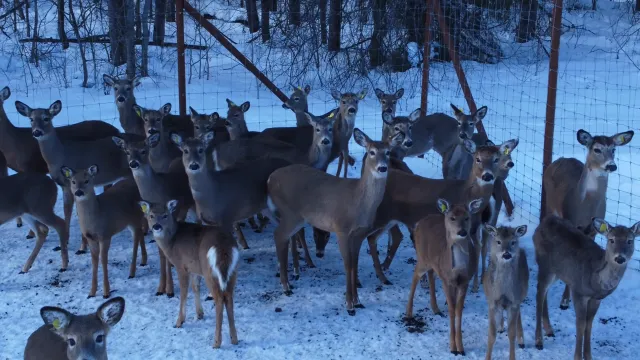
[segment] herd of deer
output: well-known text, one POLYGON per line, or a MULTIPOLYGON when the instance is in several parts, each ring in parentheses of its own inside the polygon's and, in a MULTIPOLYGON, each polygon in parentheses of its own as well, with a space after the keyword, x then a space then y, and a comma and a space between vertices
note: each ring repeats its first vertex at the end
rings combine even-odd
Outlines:
MULTIPOLYGON (((170 115, 170 103, 155 111, 138 106, 133 92, 140 80, 116 79, 104 74, 104 80, 113 90, 123 132, 102 121, 87 121, 56 128, 52 120, 63 110, 60 100, 45 108, 33 108, 16 100, 17 112, 30 120, 31 128, 14 127, 0 106, 0 159, 4 176, 0 179, 0 225, 14 219, 27 224, 37 244, 20 272, 29 271, 51 227, 59 234, 63 272, 68 268, 69 225, 75 201, 83 241, 77 254, 90 250, 93 267, 89 298, 97 294, 99 260, 103 268, 102 297, 109 298, 108 255, 112 236, 128 228, 134 238, 129 277, 135 277, 138 246, 141 251, 140 267, 148 264, 144 236, 149 229, 160 250, 160 277, 156 295, 174 295, 171 267, 176 267, 180 289, 180 305, 176 328, 185 322, 185 303, 190 282, 195 295, 197 318, 204 318, 199 291, 202 276, 215 302, 216 326, 213 347, 220 347, 223 309, 227 311, 232 344, 239 343, 234 322, 233 297, 241 248, 249 248, 240 226, 246 219, 257 233, 271 220, 276 226, 274 233, 281 285, 286 296, 292 294, 287 268, 289 247, 292 251, 294 278, 299 278, 298 247, 302 247, 307 265, 314 268, 302 227, 312 225, 317 257, 322 257, 331 232, 335 233, 346 272, 346 310, 350 316, 363 307, 358 296, 358 261, 362 242, 367 238, 377 278, 384 284, 390 284, 385 274, 403 237, 398 225, 407 226, 418 256, 405 315, 412 318, 415 287, 427 273, 432 311, 441 315, 435 296, 435 272, 442 281, 450 319, 449 350, 455 354, 465 354, 462 342, 462 314, 468 286, 477 292, 481 279, 489 307, 488 349, 486 359, 490 359, 497 332, 503 329, 503 311, 507 311, 510 359, 515 359, 515 342, 524 347, 520 306, 528 291, 529 267, 519 240, 527 233, 527 226, 496 226, 502 203, 502 185, 514 165, 511 155, 518 144, 517 138, 497 145, 475 132, 476 124, 486 116, 486 106, 468 116, 452 105, 455 117, 439 113, 421 117, 420 108, 407 116, 396 115, 396 106, 404 91, 388 94, 375 89, 382 108, 383 140, 375 141, 354 126, 359 103, 367 93, 331 93, 340 106, 321 117, 309 113, 307 98, 311 88, 296 87, 284 107, 294 111, 298 126, 249 131, 245 119, 250 103, 237 105, 228 99, 227 117, 199 114, 192 107, 190 117, 170 115), (443 180, 416 176, 402 159, 407 156, 420 156, 433 149, 442 156, 443 180), (361 178, 347 179, 350 138, 365 149, 361 178), (387 230, 390 236, 386 259, 381 265, 375 241, 387 230), (53 213, 59 185, 63 189, 64 220, 53 213), (340 159, 336 176, 325 173, 330 162, 340 159), (196 214, 197 223, 185 222, 189 211, 196 214), (7 166, 18 173, 7 177, 7 166), (96 194, 96 186, 104 186, 104 192, 96 194)), ((553 337, 546 296, 550 284, 558 279, 567 284, 561 307, 567 309, 571 293, 575 304, 577 336, 574 359, 591 359, 591 326, 600 301, 616 289, 634 252, 634 238, 640 235, 640 222, 630 227, 612 225, 604 221, 608 175, 616 170, 615 149, 632 141, 633 131, 607 136, 593 136, 581 129, 576 139, 589 150, 585 163, 573 158, 559 158, 543 173, 548 215, 533 234, 538 273, 535 343, 542 350, 542 331, 553 337), (604 250, 593 241, 597 232, 608 239, 604 250)), ((102 305, 94 315, 76 316, 61 308, 45 307, 40 311, 45 324, 31 335, 25 350, 25 359, 57 359, 106 358, 106 333, 124 314, 124 299, 117 297, 102 305)), ((0 105, 11 96, 9 88, 0 90, 0 105)))

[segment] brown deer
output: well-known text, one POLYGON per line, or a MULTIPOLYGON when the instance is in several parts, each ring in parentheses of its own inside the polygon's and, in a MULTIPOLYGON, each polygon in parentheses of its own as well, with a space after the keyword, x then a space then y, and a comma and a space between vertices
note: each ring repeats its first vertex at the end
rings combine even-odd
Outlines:
POLYGON ((606 238, 606 249, 603 249, 571 221, 554 216, 546 216, 536 230, 533 237, 537 264, 539 268, 536 301, 536 348, 541 350, 543 346, 542 327, 548 337, 554 334, 549 318, 547 292, 551 284, 558 279, 563 281, 570 288, 576 314, 576 341, 574 355, 574 360, 591 359, 591 341, 592 323, 602 300, 614 292, 621 280, 634 253, 635 238, 640 236, 640 221, 629 228, 621 225, 613 226, 602 219, 594 218, 591 223, 595 231, 606 238))
MULTIPOLYGON (((60 112, 63 104, 58 99, 47 108, 39 108, 33 109, 18 100, 15 104, 18 113, 30 119, 32 132, 32 136, 37 140, 42 157, 45 161, 52 179, 63 188, 64 217, 68 228, 70 223, 74 199, 67 182, 60 170, 64 166, 86 169, 94 163, 101 167, 102 171, 94 180, 95 186, 102 186, 112 184, 118 180, 131 175, 124 155, 113 143, 110 136, 103 138, 91 140, 79 140, 67 138, 61 138, 53 124, 53 120, 60 112)), ((86 239, 83 237, 81 246, 77 254, 85 253, 87 244, 86 239)))
POLYGON ((420 279, 424 274, 428 273, 430 290, 430 301, 432 310, 436 315, 441 315, 436 300, 434 271, 442 281, 443 289, 446 297, 449 314, 449 346, 451 353, 465 355, 462 339, 462 315, 464 307, 464 303, 470 281, 477 270, 477 250, 471 237, 472 227, 472 215, 478 213, 483 207, 483 199, 472 200, 465 205, 451 205, 446 199, 438 199, 437 204, 442 215, 430 215, 418 222, 415 229, 414 234, 417 262, 413 275, 406 311, 407 318, 413 318, 413 301, 417 285, 420 279))
POLYGON ((5 223, 21 215, 29 228, 37 234, 37 240, 33 250, 23 267, 20 273, 28 272, 42 247, 47 236, 50 228, 55 229, 59 236, 62 262, 60 272, 66 271, 68 264, 68 252, 67 247, 69 236, 68 229, 64 220, 57 216, 54 211, 58 193, 58 189, 54 181, 44 174, 36 173, 18 173, 11 176, 0 178, 0 216, 0 225, 5 223))
POLYGON ((220 117, 218 113, 215 112, 209 115, 205 114, 201 114, 191 107, 190 108, 190 116, 194 129, 194 137, 200 137, 205 134, 212 131, 215 133, 216 142, 221 143, 229 140, 230 136, 225 125, 226 119, 220 117))
POLYGON ((119 121, 124 132, 145 136, 144 126, 143 121, 133 108, 136 103, 134 92, 134 88, 140 85, 140 78, 138 77, 131 79, 124 78, 120 79, 112 77, 106 74, 103 74, 103 80, 106 85, 113 88, 114 92, 114 97, 119 115, 119 121))
MULTIPOLYGON (((17 172, 31 172, 44 174, 48 173, 48 168, 46 163, 42 157, 38 143, 32 134, 32 128, 22 128, 14 126, 10 121, 7 116, 4 109, 4 102, 10 97, 11 93, 9 87, 4 87, 0 92, 0 159, 0 177, 8 175, 7 167, 17 172)), ((57 129, 59 136, 63 139, 90 140, 97 139, 118 134, 119 132, 114 126, 102 121, 83 121, 76 124, 58 127, 57 129)), ((36 235, 31 230, 26 238, 32 238, 36 235)), ((22 222, 19 216, 17 220, 18 227, 22 226, 22 222)))
POLYGON ((142 229, 144 218, 142 213, 136 205, 140 198, 139 192, 134 181, 130 178, 119 182, 98 196, 95 192, 95 180, 99 172, 96 164, 89 167, 78 171, 65 166, 61 167, 61 173, 69 181, 71 191, 75 197, 80 228, 84 236, 88 239, 92 262, 92 281, 88 298, 94 297, 97 290, 98 261, 101 261, 103 273, 103 297, 107 299, 110 295, 110 288, 108 276, 108 254, 112 237, 125 229, 129 229, 133 237, 133 245, 132 260, 130 265, 129 278, 135 277, 138 245, 141 249, 141 266, 145 266, 147 262, 147 253, 142 229))
POLYGON ((274 171, 268 179, 269 207, 279 220, 274 236, 280 268, 280 278, 285 295, 292 295, 287 274, 287 251, 289 238, 307 223, 325 231, 336 233, 347 276, 346 307, 349 315, 355 315, 355 307, 362 307, 358 298, 356 285, 358 256, 362 242, 369 232, 377 209, 383 197, 388 171, 390 150, 403 141, 403 134, 398 134, 389 143, 373 141, 359 129, 354 129, 354 140, 367 150, 368 156, 364 164, 365 170, 361 179, 344 179, 332 176, 323 171, 304 165, 293 165, 274 171), (346 198, 350 199, 349 207, 344 205, 346 198))
MULTIPOLYGON (((590 229, 592 217, 604 218, 606 211, 606 195, 609 174, 617 170, 617 166, 615 162, 615 147, 627 145, 633 139, 634 131, 621 132, 612 136, 593 136, 585 130, 580 129, 577 133, 577 141, 588 150, 585 164, 574 158, 559 158, 545 169, 543 177, 543 186, 546 192, 546 206, 544 210, 547 215, 555 215, 568 220, 576 226, 586 230, 590 229)), ((562 298, 560 308, 564 310, 568 309, 570 301, 569 287, 566 286, 562 298)))
POLYGON ((183 325, 186 315, 186 302, 190 280, 194 292, 197 318, 201 320, 204 316, 199 293, 199 277, 203 277, 214 299, 216 312, 216 327, 213 348, 219 348, 221 344, 221 333, 223 318, 223 306, 227 313, 232 344, 237 345, 238 341, 235 325, 233 303, 234 290, 237 277, 237 267, 240 256, 238 248, 232 234, 218 227, 182 222, 178 222, 175 214, 178 208, 178 200, 171 200, 165 204, 151 204, 142 200, 139 204, 146 217, 156 242, 177 270, 180 288, 180 307, 179 314, 175 327, 179 328, 183 325))
POLYGON ((334 99, 339 102, 338 113, 334 125, 334 146, 339 152, 338 166, 336 176, 339 176, 344 161, 344 168, 343 177, 347 178, 347 162, 349 158, 349 142, 353 133, 355 125, 355 119, 358 109, 359 101, 364 100, 368 90, 364 89, 357 93, 340 93, 334 89, 331 94, 334 99))
POLYGON ((245 118, 245 113, 250 109, 250 102, 246 101, 240 105, 236 105, 232 100, 226 99, 228 106, 227 117, 224 123, 229 134, 230 140, 234 140, 242 138, 250 138, 261 133, 259 132, 250 132, 248 129, 245 118))
POLYGON ((515 349, 516 337, 520 348, 524 348, 523 330, 520 309, 520 305, 526 297, 528 289, 529 271, 525 251, 519 247, 519 239, 527 233, 527 225, 522 225, 515 228, 502 226, 497 229, 491 225, 484 224, 490 237, 491 255, 489 269, 483 276, 483 285, 489 308, 489 321, 488 342, 486 360, 491 360, 497 331, 503 332, 503 311, 508 311, 509 360, 515 360, 515 349))
POLYGON ((169 115, 172 107, 170 103, 167 103, 158 110, 148 110, 138 105, 134 105, 134 109, 143 121, 145 132, 147 138, 155 134, 159 134, 159 138, 154 147, 149 147, 149 160, 154 171, 161 173, 169 172, 169 168, 173 160, 181 157, 181 152, 170 142, 170 134, 164 128, 164 118, 169 115))
MULTIPOLYGON (((383 114, 386 113, 390 114, 393 118, 396 114, 397 102, 404 94, 404 90, 405 89, 401 88, 394 93, 387 94, 379 88, 375 88, 375 94, 379 101, 381 106, 381 110, 383 114)), ((384 132, 384 126, 383 129, 384 132)))
POLYGON ((84 315, 75 315, 63 308, 47 306, 40 309, 40 315, 45 323, 29 336, 24 353, 24 360, 82 360, 86 359, 107 360, 107 337, 110 331, 122 318, 125 308, 125 300, 121 297, 115 297, 100 305, 95 313, 84 315))

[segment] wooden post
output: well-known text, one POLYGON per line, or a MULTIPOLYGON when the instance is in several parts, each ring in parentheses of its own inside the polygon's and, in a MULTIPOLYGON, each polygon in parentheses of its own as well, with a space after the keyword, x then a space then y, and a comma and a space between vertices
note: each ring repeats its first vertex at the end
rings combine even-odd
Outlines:
POLYGON ((178 70, 178 81, 179 103, 179 114, 183 116, 187 114, 186 99, 186 76, 185 55, 184 32, 184 0, 176 0, 176 15, 177 37, 178 70))
POLYGON ((431 33, 430 29, 432 21, 432 13, 433 9, 432 5, 431 0, 426 0, 427 9, 426 7, 425 31, 423 49, 423 57, 422 82, 421 105, 421 116, 427 116, 428 98, 429 71, 431 47, 431 33))

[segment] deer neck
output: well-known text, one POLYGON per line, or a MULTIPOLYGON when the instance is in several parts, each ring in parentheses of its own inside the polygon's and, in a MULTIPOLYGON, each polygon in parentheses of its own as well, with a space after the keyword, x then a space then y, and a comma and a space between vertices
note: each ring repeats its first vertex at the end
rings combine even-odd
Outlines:
POLYGON ((207 168, 203 166, 202 170, 196 173, 188 172, 187 173, 189 181, 189 185, 194 199, 200 199, 208 194, 216 193, 218 189, 218 184, 216 180, 216 174, 207 168))
POLYGON ((93 190, 91 193, 87 192, 84 197, 80 200, 76 198, 75 201, 80 224, 81 224, 81 227, 86 228, 87 226, 92 227, 90 221, 94 222, 104 216, 100 208, 99 200, 97 196, 93 190))
POLYGON ((318 145, 318 141, 314 139, 309 150, 308 159, 309 165, 317 169, 323 169, 328 163, 330 159, 331 152, 332 146, 324 146, 318 145))
POLYGON ((341 110, 336 120, 336 124, 343 138, 350 139, 353 134, 354 126, 355 128, 355 123, 356 113, 352 115, 348 114, 348 112, 345 116, 341 110))
POLYGON ((310 125, 309 124, 308 120, 304 112, 308 112, 308 105, 305 105, 304 110, 302 111, 295 111, 296 123, 297 127, 306 126, 310 125))
POLYGON ((6 114, 4 109, 3 104, 0 103, 0 145, 6 141, 15 138, 13 134, 16 128, 9 120, 6 114))
POLYGON ((606 198, 606 192, 608 184, 608 172, 597 169, 592 169, 586 165, 585 165, 578 183, 579 197, 578 206, 590 204, 593 206, 597 205, 606 198))
POLYGON ((607 260, 608 256, 604 254, 603 258, 598 265, 595 272, 592 277, 592 285, 596 291, 601 291, 605 293, 603 297, 609 294, 615 290, 619 284, 626 270, 628 261, 623 266, 607 260))
MULTIPOLYGON (((170 156, 170 150, 169 146, 170 146, 168 137, 162 131, 159 143, 154 147, 149 150, 149 159, 152 164, 156 163, 157 164, 164 164, 164 159, 168 159, 170 156)), ((161 170, 166 171, 166 168, 161 170)))
POLYGON ((133 108, 133 106, 136 102, 136 100, 133 96, 132 99, 128 100, 125 105, 117 107, 119 115, 119 119, 122 129, 127 133, 138 133, 142 128, 142 133, 137 134, 144 136, 144 128, 142 124, 142 119, 138 115, 133 108))
POLYGON ((473 246, 471 241, 468 236, 465 240, 456 240, 449 246, 449 250, 451 258, 451 270, 454 272, 465 270, 468 268, 470 260, 470 247, 473 246))
POLYGON ((485 182, 481 180, 481 178, 476 176, 472 171, 464 186, 465 190, 465 194, 468 199, 474 199, 483 198, 483 204, 487 203, 493 192, 495 184, 495 180, 492 182, 485 182))
POLYGON ((65 156, 64 151, 64 147, 61 141, 57 135, 55 128, 52 128, 49 134, 44 137, 38 141, 42 156, 45 161, 49 166, 49 171, 55 171, 51 167, 63 166, 62 162, 64 161, 65 156))
POLYGON ((169 258, 171 258, 171 249, 176 242, 177 235, 178 231, 178 225, 175 225, 171 231, 166 230, 160 235, 153 234, 154 239, 158 245, 169 258))
POLYGON ((144 164, 140 164, 139 169, 132 171, 133 177, 140 192, 141 198, 152 202, 161 202, 165 199, 157 194, 164 192, 164 185, 159 174, 155 172, 149 163, 144 164))
POLYGON ((368 213, 371 209, 372 217, 375 216, 376 211, 383 199, 387 179, 387 175, 383 176, 378 175, 373 172, 368 164, 366 164, 365 170, 358 182, 356 190, 354 194, 354 199, 360 203, 357 208, 361 209, 362 213, 368 213))
POLYGON ((242 121, 239 125, 238 129, 236 129, 233 131, 229 133, 230 139, 230 140, 234 140, 242 138, 247 136, 249 132, 248 128, 245 121, 243 119, 242 121))

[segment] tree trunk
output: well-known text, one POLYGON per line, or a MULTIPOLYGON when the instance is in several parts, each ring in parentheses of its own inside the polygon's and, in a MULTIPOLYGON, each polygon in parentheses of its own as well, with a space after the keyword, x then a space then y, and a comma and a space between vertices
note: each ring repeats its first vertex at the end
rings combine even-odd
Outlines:
POLYGON ((141 2, 144 0, 135 0, 135 38, 137 39, 141 39, 142 34, 141 15, 141 2))
POLYGON ((154 26, 153 41, 160 44, 164 44, 165 34, 165 27, 166 5, 166 0, 155 0, 155 13, 154 26))
MULTIPOLYGON (((33 0, 34 15, 33 38, 36 39, 38 38, 39 15, 38 6, 38 0, 33 0)), ((31 56, 31 60, 37 68, 39 65, 39 58, 37 42, 34 41, 32 45, 31 56)))
MULTIPOLYGON (((83 76, 83 81, 81 86, 85 88, 88 87, 88 83, 89 77, 84 44, 83 44, 81 40, 81 36, 78 24, 75 15, 73 8, 73 0, 69 0, 69 21, 72 27, 75 36, 78 41, 78 46, 82 62, 83 76)), ((81 2, 82 0, 78 0, 81 2)))
POLYGON ((267 1, 269 4, 270 2, 270 11, 273 12, 277 12, 278 9, 277 0, 264 0, 267 1))
POLYGON ((144 0, 144 6, 142 11, 141 20, 143 25, 142 32, 141 66, 140 75, 144 77, 149 76, 148 63, 149 33, 149 17, 152 5, 152 0, 144 0))
POLYGON ((176 0, 168 0, 168 6, 166 18, 166 21, 169 22, 175 23, 176 21, 176 0))
POLYGON ((259 21, 256 0, 245 0, 246 5, 248 24, 250 33, 256 33, 259 29, 259 21))
POLYGON ((327 44, 327 0, 319 0, 320 16, 320 28, 321 40, 321 44, 327 44))
POLYGON ((289 0, 289 11, 288 15, 290 23, 295 26, 300 26, 301 22, 301 7, 300 0, 289 0))
POLYGON ((595 11, 597 10, 597 0, 592 0, 592 10, 595 11))
POLYGON ((367 0, 357 0, 357 10, 359 14, 359 20, 360 24, 366 24, 368 20, 368 17, 369 7, 367 3, 367 0))
POLYGON ((136 72, 135 32, 135 7, 134 0, 125 0, 125 33, 126 51, 127 65, 126 72, 129 79, 134 79, 136 72))
POLYGON ((269 13, 270 5, 268 0, 261 0, 261 26, 262 42, 266 42, 270 40, 270 22, 269 13))
POLYGON ((109 33, 111 45, 111 63, 115 66, 123 65, 126 61, 124 38, 124 4, 123 0, 109 0, 108 3, 109 25, 109 33))
POLYGON ((341 24, 342 0, 330 0, 329 24, 328 39, 328 51, 340 51, 341 39, 340 33, 341 31, 341 24))
POLYGON ((386 31, 385 13, 386 11, 386 0, 372 0, 373 4, 372 10, 373 12, 373 31, 369 49, 370 66, 375 68, 384 64, 386 55, 383 43, 383 38, 386 31))
POLYGON ((64 4, 65 4, 64 0, 57 0, 57 29, 59 38, 62 40, 62 48, 66 50, 69 46, 66 35, 64 27, 65 21, 65 8, 64 4))
POLYGON ((640 0, 636 0, 635 5, 635 12, 640 12, 640 0))
POLYGON ((24 6, 24 17, 27 35, 28 38, 31 38, 31 29, 29 11, 29 2, 27 1, 24 6))
POLYGON ((521 10, 519 22, 516 33, 516 42, 520 43, 524 43, 534 38, 536 34, 537 14, 538 5, 537 0, 523 0, 521 10))

